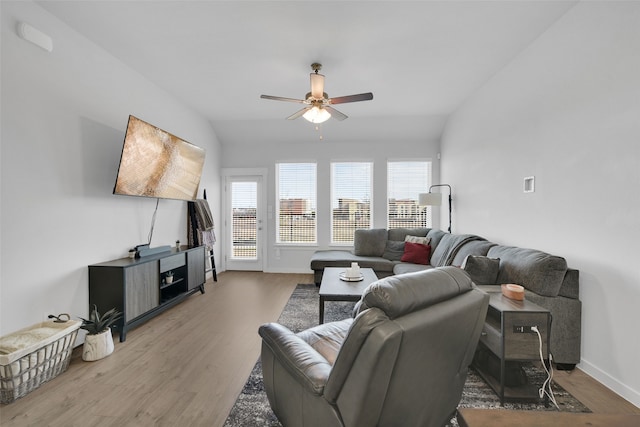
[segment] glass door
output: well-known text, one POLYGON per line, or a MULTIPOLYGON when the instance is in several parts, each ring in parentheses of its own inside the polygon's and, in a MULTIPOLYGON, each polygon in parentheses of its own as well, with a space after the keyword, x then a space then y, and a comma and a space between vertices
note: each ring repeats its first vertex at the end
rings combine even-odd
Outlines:
POLYGON ((227 195, 226 230, 226 270, 240 270, 263 271, 261 243, 263 225, 261 204, 262 176, 228 176, 226 190, 227 195))

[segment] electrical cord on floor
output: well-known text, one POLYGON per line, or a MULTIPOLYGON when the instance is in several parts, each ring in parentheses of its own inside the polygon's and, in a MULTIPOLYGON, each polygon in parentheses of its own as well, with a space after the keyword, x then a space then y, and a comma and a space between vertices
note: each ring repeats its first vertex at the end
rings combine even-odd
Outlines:
POLYGON ((557 409, 560 409, 556 401, 551 385, 551 381, 553 377, 552 356, 549 352, 549 368, 548 370, 544 360, 543 351, 543 345, 542 338, 537 326, 534 326, 530 329, 537 334, 539 342, 539 353, 541 362, 544 369, 547 374, 547 377, 542 386, 539 390, 539 397, 542 399, 546 394, 549 398, 549 399, 557 409))

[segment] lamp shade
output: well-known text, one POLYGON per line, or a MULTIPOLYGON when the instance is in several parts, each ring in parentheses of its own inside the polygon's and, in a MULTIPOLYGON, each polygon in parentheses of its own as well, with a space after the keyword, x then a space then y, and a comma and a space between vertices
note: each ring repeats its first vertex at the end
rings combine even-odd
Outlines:
POLYGON ((442 193, 419 193, 419 199, 418 204, 421 206, 438 206, 442 205, 442 193))
POLYGON ((311 96, 317 100, 323 100, 324 80, 324 75, 315 73, 310 73, 311 92, 311 96))
POLYGON ((322 123, 329 119, 331 115, 327 110, 323 108, 319 108, 318 106, 314 106, 302 115, 307 120, 313 123, 322 123))

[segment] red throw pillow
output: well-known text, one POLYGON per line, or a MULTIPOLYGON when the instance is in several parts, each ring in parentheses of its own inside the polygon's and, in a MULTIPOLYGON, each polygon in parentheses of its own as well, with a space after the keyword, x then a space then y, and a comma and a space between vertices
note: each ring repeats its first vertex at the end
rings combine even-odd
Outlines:
POLYGON ((417 243, 405 242, 405 246, 403 256, 401 257, 401 261, 410 263, 428 265, 430 260, 431 246, 417 243))

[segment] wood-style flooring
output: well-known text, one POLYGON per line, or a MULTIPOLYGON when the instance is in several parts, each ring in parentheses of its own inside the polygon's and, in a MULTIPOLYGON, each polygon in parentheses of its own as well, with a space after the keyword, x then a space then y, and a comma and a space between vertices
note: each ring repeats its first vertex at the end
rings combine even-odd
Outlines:
MULTIPOLYGON (((29 426, 222 426, 259 355, 261 341, 256 331, 261 323, 276 321, 297 283, 312 283, 312 274, 270 274, 254 272, 226 272, 218 275, 218 282, 207 281, 205 294, 195 294, 182 303, 128 333, 126 343, 120 343, 115 335, 115 353, 97 362, 82 362, 80 347, 75 350, 69 367, 66 372, 15 402, 0 406, 0 423, 2 427, 29 426)), ((640 413, 638 409, 577 369, 572 372, 556 372, 556 380, 594 412, 607 413, 640 413)))

